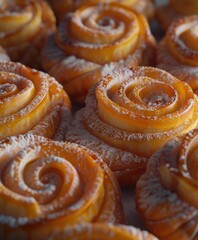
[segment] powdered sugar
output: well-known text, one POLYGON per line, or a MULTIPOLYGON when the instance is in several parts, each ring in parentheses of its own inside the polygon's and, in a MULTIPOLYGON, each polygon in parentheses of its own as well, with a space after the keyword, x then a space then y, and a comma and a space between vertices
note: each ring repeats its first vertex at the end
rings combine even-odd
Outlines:
MULTIPOLYGON (((97 158, 100 163, 99 158, 84 148, 79 147, 75 144, 60 142, 54 142, 38 136, 28 135, 21 135, 21 136, 9 138, 2 142, 0 148, 0 158, 4 156, 6 166, 1 183, 3 191, 18 204, 23 211, 17 211, 12 216, 12 210, 5 210, 7 216, 1 215, 0 222, 14 228, 22 225, 25 232, 26 224, 37 224, 45 219, 42 228, 45 228, 48 222, 64 217, 66 222, 73 214, 78 218, 86 214, 87 208, 87 202, 89 202, 89 207, 97 202, 102 206, 97 213, 98 217, 106 221, 116 222, 121 216, 120 205, 120 201, 114 181, 105 165, 101 162, 101 167, 95 162, 97 158), (32 213, 36 215, 29 217, 28 212, 26 216, 22 216, 26 213, 25 209, 28 205, 33 207, 32 213), (87 171, 92 166, 92 171, 88 176, 87 171), (102 189, 102 196, 98 195, 102 189), (21 200, 25 205, 20 205, 21 200), (108 179, 107 183, 104 183, 105 179, 108 179), (78 217, 78 211, 82 214, 78 217), (114 217, 115 210, 117 212, 114 217), (105 201, 103 206, 102 201, 105 201)), ((90 218, 91 222, 96 217, 94 213, 90 218)), ((37 225, 34 230, 39 232, 39 226, 37 225)))

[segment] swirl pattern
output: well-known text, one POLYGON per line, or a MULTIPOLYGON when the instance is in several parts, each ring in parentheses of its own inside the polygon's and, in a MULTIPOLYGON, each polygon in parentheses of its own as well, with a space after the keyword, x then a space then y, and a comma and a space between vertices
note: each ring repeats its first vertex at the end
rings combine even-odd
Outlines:
POLYGON ((162 6, 159 7, 156 11, 156 15, 160 23, 164 29, 166 31, 173 21, 179 20, 181 18, 186 17, 184 16, 197 15, 198 13, 198 4, 197 0, 180 0, 178 5, 178 1, 176 0, 169 0, 169 1, 168 5, 162 6))
POLYGON ((157 238, 156 238, 147 232, 146 231, 142 231, 133 227, 118 225, 119 226, 115 226, 108 224, 82 224, 80 225, 76 225, 71 228, 65 229, 64 232, 59 233, 55 233, 50 239, 51 240, 73 240, 74 238, 80 240, 88 239, 91 240, 106 239, 121 240, 119 239, 126 240, 157 240, 157 238))
POLYGON ((19 61, 26 65, 37 68, 40 67, 40 52, 48 35, 52 34, 55 30, 55 18, 53 12, 45 1, 31 0, 15 0, 11 1, 3 0, 1 6, 4 8, 0 12, 0 45, 2 45, 8 53, 8 54, 13 61, 19 61))
POLYGON ((8 138, 1 142, 0 147, 0 190, 0 211, 1 237, 6 240, 9 239, 45 239, 53 232, 62 230, 66 227, 75 223, 90 222, 100 222, 123 223, 123 215, 121 202, 117 184, 112 174, 103 162, 94 154, 89 152, 84 148, 72 143, 57 142, 38 136, 28 134, 8 138))
POLYGON ((136 10, 144 15, 149 19, 152 17, 153 17, 154 10, 152 2, 149 0, 139 0, 141 1, 135 0, 90 0, 81 0, 77 1, 65 0, 49 0, 55 12, 58 19, 63 19, 66 13, 73 11, 80 7, 84 4, 91 2, 92 3, 105 3, 118 2, 125 5, 130 7, 136 10))
POLYGON ((197 46, 198 36, 197 32, 198 18, 197 16, 189 16, 191 17, 186 17, 179 20, 172 24, 167 33, 166 37, 161 43, 158 50, 157 59, 158 67, 168 71, 175 76, 181 80, 188 82, 196 94, 198 91, 198 75, 197 71, 198 63, 198 48, 197 46))
POLYGON ((97 82, 102 76, 120 66, 148 65, 153 63, 153 58, 155 42, 150 32, 148 24, 143 16, 122 5, 115 3, 109 4, 92 4, 86 5, 77 10, 72 14, 68 14, 65 20, 61 23, 55 36, 50 38, 43 51, 42 56, 42 60, 43 68, 58 80, 65 88, 72 100, 82 102, 91 86, 97 82))
POLYGON ((197 126, 198 105, 197 98, 188 84, 178 80, 171 75, 161 70, 149 67, 134 67, 130 69, 127 68, 116 71, 103 78, 90 92, 86 101, 86 107, 77 113, 73 126, 68 132, 66 136, 68 140, 82 144, 99 153, 119 179, 122 184, 130 184, 136 182, 138 178, 145 170, 146 164, 151 155, 164 144, 167 140, 190 130, 197 126))
POLYGON ((47 137, 61 140, 64 139, 64 135, 70 118, 70 100, 60 84, 47 74, 31 69, 19 63, 7 62, 0 62, 0 109, 1 107, 0 116, 0 139, 10 136, 29 132, 47 137))
POLYGON ((161 239, 173 240, 174 239, 196 239, 198 235, 197 225, 198 221, 198 205, 197 198, 198 200, 197 171, 197 162, 198 130, 196 129, 179 138, 174 138, 167 143, 161 150, 153 155, 148 165, 147 171, 140 179, 137 185, 136 198, 137 206, 140 213, 143 217, 148 228, 161 239))

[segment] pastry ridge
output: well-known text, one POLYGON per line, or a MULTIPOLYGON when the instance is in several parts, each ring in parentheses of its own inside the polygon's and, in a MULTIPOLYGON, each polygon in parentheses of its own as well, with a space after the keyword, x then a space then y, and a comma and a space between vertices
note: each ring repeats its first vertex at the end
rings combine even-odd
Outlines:
POLYGON ((163 145, 168 140, 175 136, 181 135, 183 132, 187 132, 197 126, 197 99, 189 85, 173 77, 173 76, 162 70, 149 67, 134 67, 130 68, 119 69, 107 75, 91 89, 86 99, 86 106, 77 113, 71 127, 66 135, 66 139, 83 145, 91 149, 100 155, 112 170, 117 175, 121 185, 135 184, 140 175, 145 171, 146 165, 151 155, 163 145))
POLYGON ((7 138, 0 142, 0 157, 1 161, 0 172, 1 176, 0 191, 1 211, 0 220, 2 228, 3 239, 10 239, 13 235, 17 240, 17 237, 25 237, 25 239, 45 239, 50 236, 54 232, 63 230, 71 225, 84 222, 113 223, 124 223, 124 217, 119 188, 117 182, 112 173, 99 157, 89 150, 76 144, 65 142, 56 142, 43 137, 30 134, 26 134, 7 138), (91 173, 88 169, 92 169, 91 173))
POLYGON ((179 138, 174 138, 165 144, 164 147, 154 154, 150 159, 146 173, 140 178, 137 184, 136 195, 136 202, 137 208, 145 223, 149 230, 161 239, 195 239, 198 235, 197 229, 198 213, 197 208, 198 206, 196 198, 197 192, 197 181, 195 172, 197 168, 196 158, 197 134, 197 128, 184 135, 179 138))
POLYGON ((117 68, 126 66, 143 65, 152 65, 155 61, 155 41, 150 31, 149 26, 146 20, 142 15, 127 7, 116 3, 109 4, 88 4, 83 6, 74 12, 66 15, 65 20, 60 23, 59 28, 55 35, 49 38, 42 52, 42 66, 48 73, 56 78, 64 87, 73 101, 83 103, 89 89, 101 78, 106 74, 111 72, 117 68))
POLYGON ((63 140, 71 117, 70 109, 71 105, 69 98, 67 94, 54 78, 50 77, 49 75, 27 67, 19 63, 9 62, 0 62, 0 83, 1 97, 0 102, 1 106, 0 119, 0 139, 10 136, 30 132, 37 135, 41 135, 49 138, 53 138, 59 140, 63 140))

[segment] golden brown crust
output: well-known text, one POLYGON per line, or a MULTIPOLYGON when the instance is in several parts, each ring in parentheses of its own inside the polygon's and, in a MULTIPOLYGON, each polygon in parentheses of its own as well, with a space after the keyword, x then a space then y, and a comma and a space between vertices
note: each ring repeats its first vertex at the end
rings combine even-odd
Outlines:
POLYGON ((0 62, 0 104, 1 108, 0 117, 0 140, 8 136, 30 132, 34 134, 56 139, 63 140, 70 118, 70 100, 60 84, 47 74, 31 69, 19 63, 7 62, 0 62))
POLYGON ((197 180, 197 155, 198 135, 197 128, 180 138, 175 138, 171 140, 160 150, 153 155, 150 160, 148 166, 147 171, 140 179, 137 184, 136 193, 136 204, 140 214, 141 214, 149 230, 160 238, 165 240, 184 239, 182 240, 196 239, 198 235, 197 227, 198 217, 198 208, 197 197, 198 193, 197 180))
POLYGON ((9 239, 45 239, 51 236, 52 232, 61 231, 66 227, 76 224, 86 222, 95 222, 124 223, 123 211, 121 201, 120 194, 117 183, 112 173, 102 161, 96 155, 85 148, 71 143, 61 142, 57 142, 38 136, 28 134, 8 138, 0 142, 0 158, 1 162, 0 171, 1 178, 0 189, 0 201, 1 199, 0 211, 1 237, 6 240, 9 239))
POLYGON ((55 18, 53 13, 49 6, 45 1, 31 0, 23 0, 19 1, 6 1, 7 3, 4 10, 0 16, 0 30, 1 34, 0 37, 0 43, 5 49, 12 60, 21 62, 26 65, 37 68, 40 68, 40 52, 45 42, 47 37, 54 32, 56 28, 55 23, 55 18))
POLYGON ((70 228, 65 229, 63 232, 57 233, 52 234, 50 240, 71 240, 76 239, 81 240, 85 239, 94 240, 101 239, 126 240, 156 240, 158 239, 145 231, 142 231, 131 226, 127 226, 119 225, 115 226, 110 224, 83 224, 79 225, 76 225, 70 228))
POLYGON ((169 29, 165 37, 160 44, 157 53, 157 67, 165 70, 169 72, 179 79, 189 83, 193 90, 197 95, 198 91, 198 75, 197 71, 198 61, 198 54, 197 41, 198 37, 196 33, 197 26, 198 22, 198 16, 189 16, 191 17, 186 17, 179 20, 172 24, 169 29))
POLYGON ((69 12, 74 11, 78 8, 85 4, 90 3, 106 3, 117 2, 130 7, 131 8, 132 8, 143 14, 146 18, 150 19, 153 17, 154 11, 154 7, 151 0, 90 0, 82 0, 78 1, 66 0, 49 0, 54 10, 56 15, 59 20, 64 18, 65 14, 69 12))
POLYGON ((171 23, 178 20, 183 17, 193 15, 197 15, 198 13, 198 2, 195 0, 180 0, 178 4, 178 0, 169 0, 169 1, 168 5, 158 7, 156 10, 156 16, 161 25, 164 30, 167 30, 171 23))
POLYGON ((145 171, 146 165, 150 156, 168 140, 173 137, 189 131, 197 126, 198 106, 197 99, 189 85, 175 78, 171 75, 161 70, 149 67, 134 67, 130 69, 126 68, 114 72, 106 76, 90 91, 86 100, 86 107, 78 112, 72 124, 72 128, 67 132, 66 139, 83 145, 93 150, 101 156, 111 169, 117 176, 122 185, 135 184, 140 175, 145 171))
POLYGON ((95 84, 105 74, 112 71, 120 66, 126 66, 130 67, 136 65, 152 65, 155 61, 154 57, 155 53, 155 42, 150 32, 149 26, 143 16, 122 5, 116 3, 112 3, 107 5, 103 4, 99 5, 95 4, 91 4, 83 6, 74 13, 68 14, 65 20, 61 23, 57 32, 54 37, 50 38, 43 51, 42 56, 42 64, 44 69, 58 80, 65 88, 72 100, 82 102, 91 86, 95 84))

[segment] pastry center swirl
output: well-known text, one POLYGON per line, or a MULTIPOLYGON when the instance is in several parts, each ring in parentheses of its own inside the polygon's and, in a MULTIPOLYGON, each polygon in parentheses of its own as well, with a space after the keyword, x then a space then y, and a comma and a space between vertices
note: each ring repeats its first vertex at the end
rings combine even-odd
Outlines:
POLYGON ((105 18, 102 18, 98 20, 98 24, 104 28, 114 28, 115 26, 115 20, 113 18, 107 17, 103 17, 105 18))
MULTIPOLYGON (((80 157, 79 153, 75 151, 73 146, 59 146, 54 142, 47 143, 42 143, 25 144, 26 146, 19 145, 14 147, 10 153, 10 159, 2 162, 2 166, 0 168, 0 173, 1 177, 0 182, 0 186, 2 190, 0 198, 4 201, 9 198, 12 199, 12 206, 0 206, 1 214, 18 218, 23 217, 29 217, 30 219, 43 218, 52 214, 56 218, 56 214, 61 215, 64 211, 64 215, 72 218, 72 214, 76 214, 80 208, 86 209, 93 200, 99 203, 103 197, 103 171, 88 155, 80 157), (93 169, 88 175, 87 169, 93 169), (21 212, 17 210, 17 206, 21 208, 21 212), (56 151, 51 151, 55 147, 56 151), (16 206, 16 211, 14 210, 16 206)), ((0 153, 0 158, 6 153, 3 148, 0 153)))
POLYGON ((138 16, 128 8, 114 3, 110 4, 101 4, 96 5, 92 4, 79 8, 76 12, 71 15, 67 15, 67 18, 60 24, 59 29, 56 35, 56 43, 66 54, 73 55, 101 65, 112 61, 115 62, 124 59, 135 51, 139 39, 142 35, 144 31, 142 24, 138 16))
POLYGON ((12 95, 17 93, 18 89, 16 85, 14 84, 4 83, 6 84, 1 84, 0 87, 0 99, 2 99, 6 97, 8 97, 12 95))
POLYGON ((38 1, 11 1, 12 3, 6 5, 6 9, 2 13, 0 10, 0 29, 1 33, 0 38, 0 44, 5 47, 10 46, 15 46, 16 42, 16 41, 21 42, 23 42, 27 40, 25 39, 30 39, 37 33, 40 28, 42 20, 42 15, 41 8, 38 1), (27 30, 31 28, 31 31, 27 30))
POLYGON ((139 93, 140 97, 144 103, 150 107, 161 107, 170 104, 176 99, 176 96, 174 90, 168 85, 167 85, 160 83, 154 83, 142 88, 139 93))
MULTIPOLYGON (((35 201, 40 205, 40 209, 43 213, 47 213, 56 211, 61 208, 65 206, 73 203, 68 193, 72 191, 74 197, 78 198, 81 192, 80 187, 80 181, 79 176, 75 168, 67 160, 57 156, 42 157, 34 159, 34 155, 40 155, 38 147, 29 147, 29 146, 18 152, 13 162, 12 160, 9 165, 5 169, 2 175, 2 183, 10 190, 16 193, 25 197, 30 198, 35 201), (57 201, 57 199, 61 200, 63 201, 57 201)), ((40 210, 34 213, 40 215, 40 210)))

